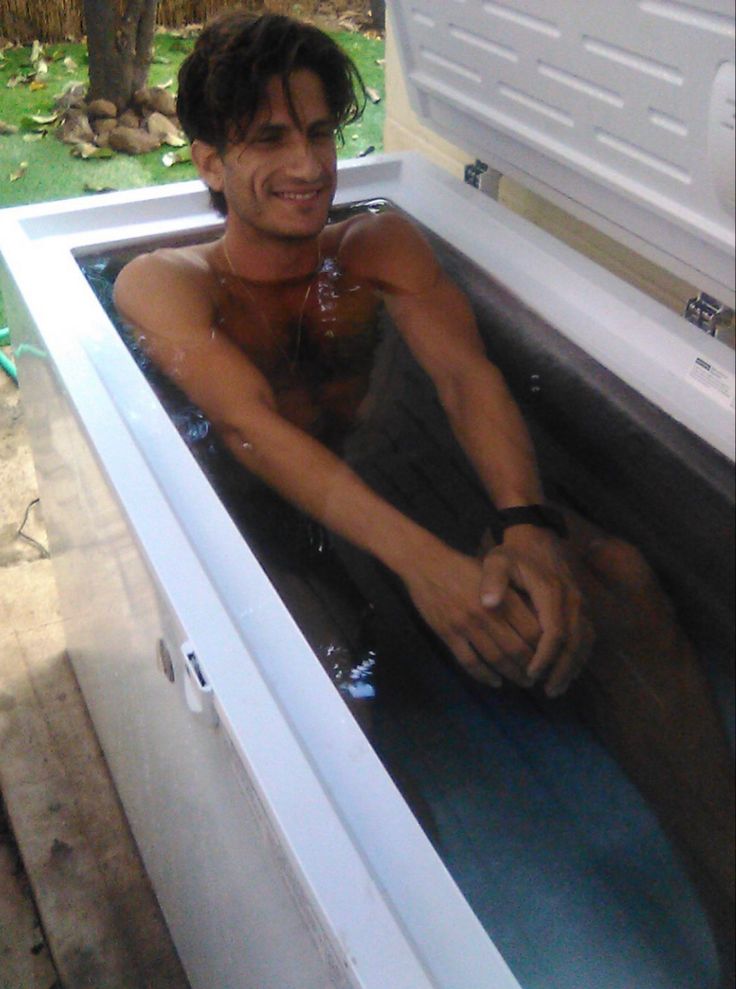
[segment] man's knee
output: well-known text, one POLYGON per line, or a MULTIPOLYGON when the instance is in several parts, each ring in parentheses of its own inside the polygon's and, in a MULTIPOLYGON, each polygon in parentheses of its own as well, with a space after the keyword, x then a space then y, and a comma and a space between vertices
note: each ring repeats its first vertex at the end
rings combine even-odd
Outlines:
POLYGON ((612 536, 606 536, 591 543, 586 553, 586 559, 595 571, 603 578, 638 589, 653 588, 658 584, 652 569, 639 549, 626 541, 612 536))

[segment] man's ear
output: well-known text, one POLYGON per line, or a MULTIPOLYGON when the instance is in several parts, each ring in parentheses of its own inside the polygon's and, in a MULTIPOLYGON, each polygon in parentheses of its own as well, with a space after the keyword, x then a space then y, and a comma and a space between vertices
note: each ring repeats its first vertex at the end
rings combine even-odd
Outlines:
POLYGON ((221 192, 223 188, 223 162, 220 154, 215 147, 196 138, 192 143, 191 148, 192 159, 200 176, 209 188, 216 192, 221 192))

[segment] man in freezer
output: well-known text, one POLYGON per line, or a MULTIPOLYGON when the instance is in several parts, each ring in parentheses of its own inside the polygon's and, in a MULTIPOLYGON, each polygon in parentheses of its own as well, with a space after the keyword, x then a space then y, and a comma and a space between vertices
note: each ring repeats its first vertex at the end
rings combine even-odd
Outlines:
POLYGON ((118 278, 114 301, 153 360, 204 411, 237 461, 289 502, 382 563, 400 579, 420 615, 471 677, 497 688, 505 681, 558 698, 574 684, 603 737, 662 816, 689 864, 710 912, 721 930, 732 909, 733 887, 730 760, 699 664, 678 628, 652 573, 636 550, 569 512, 561 513, 545 503, 529 434, 499 371, 486 359, 469 302, 441 269, 422 234, 398 213, 365 214, 327 225, 336 186, 336 141, 344 125, 360 116, 362 84, 353 65, 325 34, 284 17, 230 12, 205 29, 180 73, 179 116, 192 144, 192 158, 226 224, 223 236, 211 243, 155 251, 131 261, 118 278), (473 557, 460 553, 381 498, 349 468, 340 454, 342 440, 362 414, 368 391, 374 318, 382 304, 419 365, 431 380, 449 423, 499 514, 495 542, 473 557))

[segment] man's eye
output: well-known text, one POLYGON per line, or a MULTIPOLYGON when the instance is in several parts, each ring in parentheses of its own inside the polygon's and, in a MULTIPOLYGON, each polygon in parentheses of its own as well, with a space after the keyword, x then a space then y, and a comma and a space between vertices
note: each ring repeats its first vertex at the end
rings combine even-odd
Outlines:
POLYGON ((277 133, 266 132, 266 133, 259 135, 256 141, 257 144, 268 145, 274 145, 279 143, 281 139, 281 135, 277 133))

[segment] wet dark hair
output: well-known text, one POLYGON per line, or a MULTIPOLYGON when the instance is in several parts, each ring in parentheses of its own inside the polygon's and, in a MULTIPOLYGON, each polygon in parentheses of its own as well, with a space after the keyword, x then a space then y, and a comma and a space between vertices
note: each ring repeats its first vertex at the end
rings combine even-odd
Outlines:
MULTIPOLYGON (((290 109, 294 112, 289 83, 291 75, 298 70, 309 69, 321 79, 329 108, 338 132, 361 117, 366 103, 365 87, 357 67, 327 34, 312 26, 282 15, 253 15, 241 9, 224 13, 210 22, 199 37, 194 49, 180 67, 177 105, 179 120, 190 141, 199 140, 214 146, 221 155, 230 144, 243 140, 264 99, 268 82, 275 77, 281 78, 290 109)), ((223 216, 228 211, 223 193, 210 190, 213 205, 223 216)))

